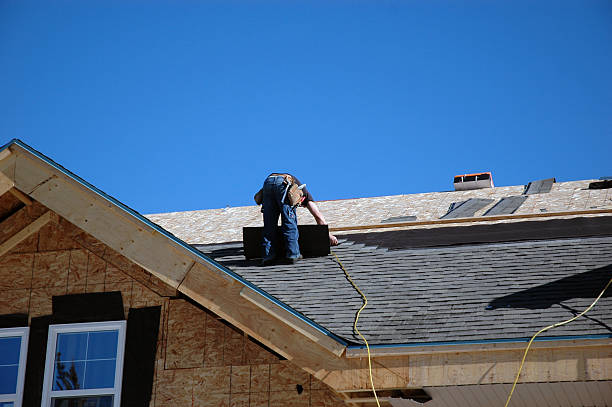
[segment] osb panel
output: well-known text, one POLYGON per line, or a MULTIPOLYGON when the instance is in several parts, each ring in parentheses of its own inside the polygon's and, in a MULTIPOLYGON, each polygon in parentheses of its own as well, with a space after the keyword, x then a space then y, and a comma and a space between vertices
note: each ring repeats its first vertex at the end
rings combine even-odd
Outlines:
POLYGON ((233 392, 230 396, 230 407, 249 407, 249 395, 248 393, 238 394, 234 394, 233 392))
POLYGON ((7 254, 0 259, 0 290, 9 289, 30 288, 32 284, 32 274, 34 259, 34 254, 7 254))
POLYGON ((209 316, 206 320, 206 334, 205 343, 206 349, 204 361, 204 366, 223 366, 223 356, 225 332, 225 325, 215 318, 209 316))
POLYGON ((244 364, 245 356, 244 350, 245 342, 245 335, 240 331, 230 326, 225 326, 224 365, 239 365, 244 364))
POLYGON ((32 280, 32 288, 55 287, 67 287, 70 256, 70 251, 54 251, 52 252, 36 253, 34 259, 34 268, 32 280))
POLYGON ((203 363, 204 357, 206 330, 206 315, 193 305, 184 300, 174 300, 170 302, 168 321, 168 338, 166 360, 166 369, 179 368, 201 367, 203 363))
POLYGON ((270 398, 269 407, 284 407, 288 406, 297 407, 309 407, 310 403, 310 391, 304 390, 301 394, 297 394, 297 392, 294 388, 293 391, 276 391, 270 392, 270 398))
POLYGON ((88 255, 88 260, 86 280, 86 285, 104 284, 106 272, 107 264, 103 259, 99 257, 95 254, 90 252, 88 255))
POLYGON ((231 366, 231 384, 230 391, 233 395, 233 393, 248 393, 250 389, 251 367, 249 366, 231 366))
POLYGON ((194 398, 197 399, 205 398, 208 393, 230 393, 230 379, 232 375, 232 367, 228 366, 220 366, 218 367, 208 367, 195 369, 194 374, 194 398))
POLYGON ((76 286, 86 285, 87 278, 88 258, 88 253, 84 248, 79 250, 72 250, 70 253, 69 267, 67 284, 69 289, 76 286))
MULTIPOLYGON (((230 407, 230 394, 228 393, 225 394, 221 393, 213 393, 206 396, 202 398, 194 398, 193 407, 230 407)), ((163 406, 163 404, 156 404, 156 406, 163 406)))
POLYGON ((172 370, 164 370, 158 373, 157 380, 156 406, 188 407, 192 406, 193 369, 176 369, 172 370))
POLYGON ((301 385, 305 389, 310 389, 310 378, 308 373, 288 361, 281 361, 280 363, 271 365, 270 376, 270 391, 291 390, 295 390, 297 385, 301 385))
POLYGON ((261 365, 251 365, 250 382, 250 392, 268 392, 270 388, 270 365, 266 364, 261 365))
POLYGON ((6 314, 23 313, 28 313, 29 308, 30 294, 31 289, 27 289, 5 290, 0 291, 0 315, 6 314))
POLYGON ((46 225, 39 231, 40 239, 38 247, 38 251, 47 251, 60 250, 77 249, 81 247, 72 239, 61 231, 58 225, 54 223, 50 223, 46 225))
POLYGON ((37 317, 52 314, 52 296, 66 295, 67 291, 66 285, 63 286, 54 286, 32 289, 31 293, 30 308, 30 317, 37 317))

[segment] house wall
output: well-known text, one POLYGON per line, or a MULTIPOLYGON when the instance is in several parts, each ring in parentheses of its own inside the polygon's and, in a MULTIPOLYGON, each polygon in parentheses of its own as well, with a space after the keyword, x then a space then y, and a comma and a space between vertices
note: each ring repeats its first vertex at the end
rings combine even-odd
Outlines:
MULTIPOLYGON (((282 406, 329 407, 346 405, 327 386, 287 360, 283 360, 254 341, 244 333, 224 322, 219 317, 186 299, 178 298, 175 291, 140 267, 60 217, 59 222, 48 224, 0 258, 0 315, 22 313, 32 318, 52 314, 52 297, 69 294, 121 291, 126 316, 130 308, 162 306, 151 406, 234 406, 239 407, 282 406)), ((48 209, 37 203, 26 207, 12 195, 6 192, 0 199, 0 242, 4 242, 48 209)))

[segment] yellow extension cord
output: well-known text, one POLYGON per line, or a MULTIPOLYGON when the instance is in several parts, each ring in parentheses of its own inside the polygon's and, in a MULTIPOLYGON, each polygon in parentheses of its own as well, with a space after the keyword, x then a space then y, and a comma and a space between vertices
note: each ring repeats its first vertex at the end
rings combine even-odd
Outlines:
POLYGON ((380 407, 379 400, 377 396, 373 380, 371 358, 370 348, 368 343, 366 339, 357 328, 357 325, 360 314, 367 305, 367 298, 354 282, 349 274, 336 254, 332 250, 330 254, 333 254, 344 273, 347 278, 353 287, 360 295, 362 297, 363 303, 362 307, 359 310, 356 315, 353 326, 355 332, 362 338, 365 343, 367 349, 368 359, 369 376, 372 389, 374 395, 376 400, 377 406, 380 407))
POLYGON ((594 301, 591 305, 579 314, 568 320, 551 325, 547 326, 536 333, 530 340, 526 348, 516 377, 504 407, 508 407, 512 396, 519 379, 526 357, 532 343, 536 337, 541 333, 553 328, 564 325, 573 321, 585 314, 594 307, 594 306, 603 295, 607 289, 612 283, 612 277, 597 298, 594 301))

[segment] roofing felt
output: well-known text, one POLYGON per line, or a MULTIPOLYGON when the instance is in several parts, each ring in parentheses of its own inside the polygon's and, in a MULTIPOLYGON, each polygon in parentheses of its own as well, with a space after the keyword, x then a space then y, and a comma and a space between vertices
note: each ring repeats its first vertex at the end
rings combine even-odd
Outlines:
POLYGON ((441 217, 441 219, 452 219, 468 217, 472 217, 476 212, 492 203, 494 200, 490 199, 476 198, 471 198, 467 200, 462 202, 452 203, 449 209, 448 213, 441 217))
MULTIPOLYGON (((463 191, 435 192, 414 194, 338 200, 317 202, 331 228, 338 227, 379 224, 386 219, 407 216, 415 216, 417 221, 436 220, 445 215, 453 202, 461 202, 473 198, 492 199, 491 203, 474 213, 475 218, 480 217, 497 203, 502 198, 521 195, 526 188, 522 185, 463 191)), ((246 226, 263 226, 260 206, 248 206, 146 215, 149 219, 190 244, 203 244, 242 241, 242 228, 246 226)), ((513 214, 518 215, 539 213, 544 210, 549 213, 578 210, 603 209, 612 209, 612 189, 589 190, 588 186, 593 180, 552 183, 550 193, 526 195, 526 200, 513 214)), ((306 210, 298 207, 298 216, 300 224, 315 224, 314 220, 306 210)), ((414 226, 419 229, 428 226, 414 226)))
POLYGON ((524 203, 527 198, 526 196, 512 196, 508 197, 505 197, 498 201, 492 208, 485 212, 484 216, 493 216, 500 215, 511 214, 515 213, 518 208, 524 203))
POLYGON ((551 191, 552 187, 555 182, 555 178, 546 179, 535 181, 529 182, 525 189, 524 194, 525 195, 548 193, 551 191))
MULTIPOLYGON (((612 236, 478 244, 421 248, 386 248, 357 243, 347 235, 334 250, 356 283, 368 298, 368 306, 361 314, 359 328, 371 344, 399 344, 527 338, 544 326, 570 318, 588 306, 612 276, 612 236)), ((240 242, 216 245, 202 245, 197 247, 267 292, 349 342, 362 343, 352 328, 355 315, 362 303, 360 297, 351 286, 332 256, 305 259, 294 266, 280 265, 259 268, 258 262, 245 260, 240 242)), ((546 333, 547 337, 612 334, 612 292, 608 291, 586 318, 582 318, 546 333)))

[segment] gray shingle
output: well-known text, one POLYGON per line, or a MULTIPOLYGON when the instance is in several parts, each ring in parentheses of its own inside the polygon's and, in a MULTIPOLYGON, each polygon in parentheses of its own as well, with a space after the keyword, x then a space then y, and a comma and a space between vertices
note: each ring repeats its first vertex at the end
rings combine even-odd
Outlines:
MULTIPOLYGON (((441 247, 400 249, 397 244, 395 250, 390 251, 345 240, 334 250, 357 284, 368 296, 369 304, 360 317, 359 328, 372 344, 380 344, 522 338, 529 337, 542 327, 571 317, 591 304, 612 274, 612 236, 600 236, 565 239, 479 244, 441 247)), ((281 265, 261 268, 256 261, 247 261, 240 257, 241 243, 225 244, 222 249, 214 245, 198 246, 201 250, 304 315, 351 342, 362 343, 353 330, 354 317, 363 301, 350 285, 333 256, 304 260, 293 266, 281 265)), ((599 302, 585 318, 581 318, 568 325, 547 332, 545 336, 612 334, 612 289, 599 302)))

